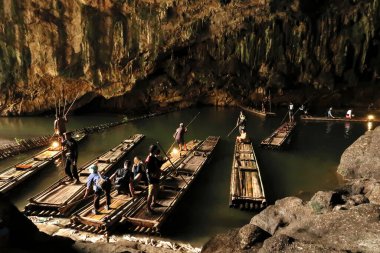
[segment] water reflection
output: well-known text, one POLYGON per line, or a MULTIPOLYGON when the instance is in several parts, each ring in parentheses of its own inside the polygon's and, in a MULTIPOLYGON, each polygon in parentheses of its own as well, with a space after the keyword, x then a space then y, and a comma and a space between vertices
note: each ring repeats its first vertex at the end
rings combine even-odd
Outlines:
POLYGON ((332 127, 334 123, 332 122, 327 122, 326 127, 326 134, 330 134, 330 133, 332 129, 332 127))
POLYGON ((350 136, 351 123, 349 122, 345 122, 345 127, 344 125, 345 131, 344 136, 347 140, 350 136))
POLYGON ((369 131, 373 130, 373 123, 372 122, 368 122, 367 125, 367 130, 369 131))

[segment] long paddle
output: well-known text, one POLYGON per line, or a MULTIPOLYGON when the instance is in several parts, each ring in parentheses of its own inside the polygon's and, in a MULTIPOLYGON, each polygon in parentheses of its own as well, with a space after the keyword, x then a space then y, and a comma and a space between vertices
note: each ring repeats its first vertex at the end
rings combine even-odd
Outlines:
MULTIPOLYGON (((199 111, 193 118, 186 126, 185 129, 186 129, 192 124, 190 123, 194 123, 192 122, 197 118, 200 113, 199 111)), ((171 145, 168 150, 170 151, 174 145, 176 141, 174 141, 171 145)))
POLYGON ((237 125, 228 133, 227 137, 229 137, 233 132, 239 125, 237 125))
MULTIPOLYGON (((159 142, 157 140, 157 144, 161 150, 164 154, 165 156, 168 160, 172 166, 173 169, 177 169, 179 167, 177 167, 173 164, 171 160, 168 156, 166 152, 164 150, 159 142)), ((187 186, 188 184, 188 183, 183 177, 180 173, 179 175, 186 184, 187 186)))
POLYGON ((78 97, 79 94, 77 94, 74 100, 69 107, 66 113, 64 111, 64 117, 66 117, 73 105, 76 101, 78 97))

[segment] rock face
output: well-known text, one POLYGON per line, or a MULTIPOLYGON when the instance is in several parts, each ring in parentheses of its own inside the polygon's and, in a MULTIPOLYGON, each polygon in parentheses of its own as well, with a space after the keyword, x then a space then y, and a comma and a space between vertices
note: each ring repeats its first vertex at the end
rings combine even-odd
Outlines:
MULTIPOLYGON (((184 107, 199 103, 222 105, 260 100, 265 93, 271 90, 275 101, 284 91, 304 87, 333 90, 355 86, 360 82, 378 80, 380 73, 380 39, 379 30, 380 4, 379 0, 354 1, 350 0, 267 0, 226 1, 210 0, 164 0, 160 1, 146 0, 105 0, 101 1, 85 0, 51 0, 41 1, 5 0, 0 3, 0 110, 2 115, 33 114, 54 110, 56 104, 64 104, 63 97, 70 103, 78 94, 79 98, 73 109, 80 107, 95 99, 93 106, 115 110, 177 106, 184 107)), ((366 97, 365 104, 370 99, 380 106, 380 100, 376 101, 378 89, 361 90, 358 96, 366 97)), ((332 99, 340 98, 338 92, 332 99)))
POLYGON ((363 178, 371 178, 375 179, 380 180, 380 128, 377 128, 373 131, 369 131, 364 135, 359 138, 355 143, 345 150, 341 158, 340 164, 338 168, 338 172, 343 176, 348 179, 363 178))
POLYGON ((313 252, 380 252, 380 197, 379 160, 380 154, 379 144, 380 126, 372 132, 368 132, 348 148, 342 156, 339 172, 350 179, 345 186, 334 191, 318 191, 307 203, 296 197, 289 197, 279 200, 252 218, 251 223, 238 230, 233 230, 223 235, 219 235, 211 239, 204 247, 202 252, 313 252))

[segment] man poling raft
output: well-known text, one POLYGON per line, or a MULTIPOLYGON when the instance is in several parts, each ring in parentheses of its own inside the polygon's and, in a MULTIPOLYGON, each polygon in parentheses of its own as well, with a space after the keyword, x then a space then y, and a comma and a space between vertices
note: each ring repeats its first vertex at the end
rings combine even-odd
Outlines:
POLYGON ((184 151, 187 151, 186 142, 185 144, 184 136, 187 131, 187 129, 188 128, 184 127, 183 123, 180 123, 178 128, 177 128, 175 133, 174 133, 173 137, 177 143, 179 147, 180 152, 182 151, 182 147, 184 147, 184 151))
POLYGON ((233 133, 236 128, 239 128, 239 134, 241 134, 243 129, 244 131, 246 128, 246 117, 243 112, 244 111, 240 111, 240 113, 237 120, 236 126, 228 133, 227 137, 228 137, 233 133))
POLYGON ((173 135, 173 137, 175 140, 171 145, 168 150, 170 151, 172 147, 173 147, 175 143, 178 143, 180 151, 181 153, 183 147, 184 147, 186 152, 187 150, 186 144, 184 139, 184 135, 187 131, 188 128, 194 121, 198 116, 201 113, 199 112, 198 112, 189 123, 184 128, 184 124, 182 123, 180 123, 179 128, 178 127, 173 135))
POLYGON ((72 103, 69 107, 65 113, 66 105, 66 99, 65 101, 63 109, 61 113, 60 106, 60 101, 58 107, 56 107, 56 118, 54 122, 54 135, 58 135, 61 139, 63 139, 63 135, 66 131, 66 123, 68 123, 67 115, 75 102, 78 96, 78 93, 77 95, 72 103))

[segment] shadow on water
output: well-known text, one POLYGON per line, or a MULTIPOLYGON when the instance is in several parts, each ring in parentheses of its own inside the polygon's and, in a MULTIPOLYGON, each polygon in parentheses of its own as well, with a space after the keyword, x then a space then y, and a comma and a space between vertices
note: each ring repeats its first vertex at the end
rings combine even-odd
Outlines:
MULTIPOLYGON (((179 111, 153 118, 133 122, 110 129, 103 132, 90 135, 87 139, 80 143, 79 164, 83 164, 115 146, 124 139, 135 133, 144 133, 146 137, 126 158, 131 159, 136 155, 144 159, 148 153, 148 146, 158 141, 166 150, 172 144, 174 132, 180 122, 187 124, 197 113, 202 112, 189 128, 186 139, 204 139, 210 135, 221 136, 221 140, 216 149, 213 158, 203 169, 165 224, 162 231, 163 237, 188 242, 201 247, 211 236, 248 223, 254 214, 229 208, 229 191, 234 141, 237 131, 232 134, 230 138, 226 136, 235 125, 239 110, 234 108, 224 108, 204 107, 179 111)), ((367 130, 367 123, 321 122, 299 123, 288 149, 281 151, 264 150, 259 147, 261 140, 271 134, 279 125, 285 113, 283 110, 278 117, 263 119, 247 112, 247 133, 251 136, 260 167, 266 194, 269 203, 286 196, 297 196, 308 200, 316 191, 336 188, 339 182, 336 173, 341 154, 348 146, 367 130)), ((26 138, 45 134, 51 132, 53 118, 37 117, 27 118, 0 118, 0 139, 26 138)), ((10 195, 13 202, 22 210, 29 199, 63 176, 63 169, 53 165, 45 169, 10 195)), ((120 120, 122 115, 97 114, 71 117, 67 128, 72 129, 120 120)), ((0 161, 0 171, 25 159, 37 151, 0 161)))

